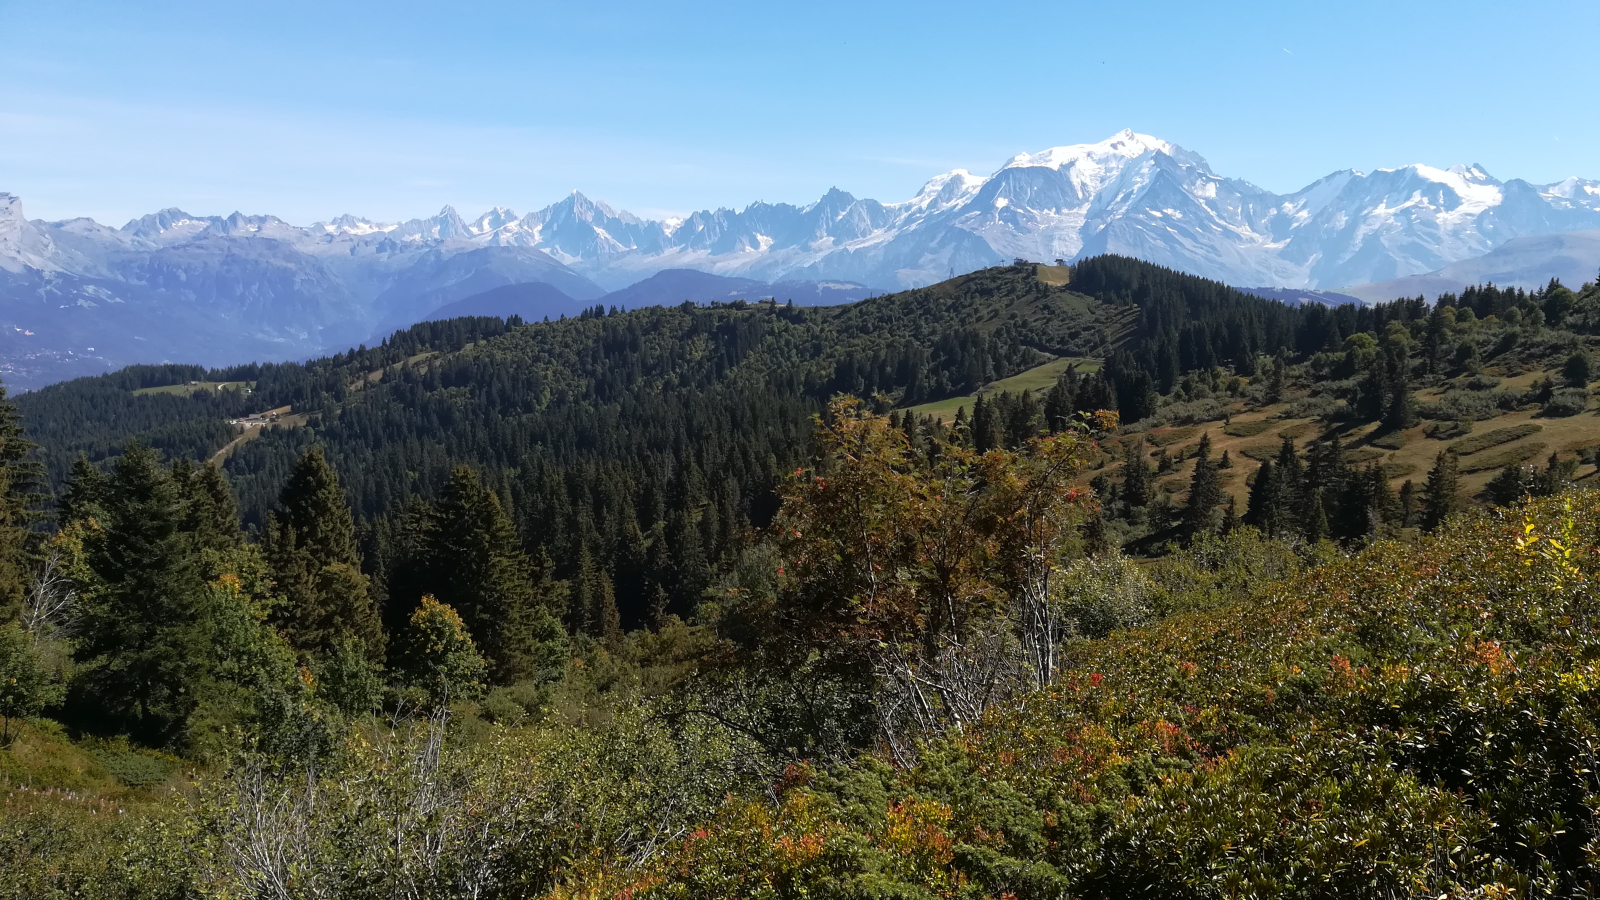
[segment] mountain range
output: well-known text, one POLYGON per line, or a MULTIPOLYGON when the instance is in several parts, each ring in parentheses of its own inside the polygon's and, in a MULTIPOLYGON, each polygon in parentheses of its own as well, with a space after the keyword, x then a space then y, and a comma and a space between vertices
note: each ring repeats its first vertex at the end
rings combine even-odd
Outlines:
POLYGON ((763 295, 810 304, 849 301, 879 291, 919 286, 1016 258, 1070 260, 1107 253, 1131 256, 1225 282, 1304 293, 1380 283, 1347 295, 1383 297, 1395 280, 1431 273, 1508 247, 1520 255, 1513 269, 1534 283, 1545 281, 1539 249, 1564 252, 1544 235, 1600 228, 1600 182, 1575 178, 1544 185, 1496 180, 1478 165, 1335 172, 1292 194, 1276 194, 1242 180, 1216 175, 1202 157, 1167 141, 1125 130, 1105 140, 1015 156, 986 178, 959 169, 933 177, 911 200, 887 204, 834 189, 807 206, 760 202, 660 221, 643 219, 576 193, 525 217, 500 206, 469 220, 447 207, 431 218, 388 224, 348 215, 302 228, 268 215, 197 216, 169 208, 114 228, 84 218, 52 222, 25 219, 20 198, 0 193, 0 376, 24 387, 131 362, 173 360, 208 364, 302 357, 375 339, 393 328, 459 309, 515 308, 523 315, 561 315, 597 303, 625 306, 763 295), (454 306, 487 291, 537 282, 545 288, 454 306))

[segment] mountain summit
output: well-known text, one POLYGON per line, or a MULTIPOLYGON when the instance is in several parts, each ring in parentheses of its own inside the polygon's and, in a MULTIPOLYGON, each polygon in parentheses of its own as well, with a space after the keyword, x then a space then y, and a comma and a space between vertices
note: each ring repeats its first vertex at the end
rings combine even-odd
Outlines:
POLYGON ((1056 147, 1012 157, 986 178, 961 169, 934 176, 911 199, 888 204, 834 188, 810 205, 756 202, 741 209, 703 210, 666 222, 644 219, 576 192, 527 216, 499 206, 469 220, 448 205, 429 218, 387 224, 349 215, 299 228, 269 215, 198 216, 170 208, 113 228, 88 220, 27 221, 19 198, 0 193, 0 375, 14 376, 6 360, 41 359, 44 345, 61 359, 116 350, 116 362, 157 361, 180 354, 197 363, 300 356, 349 346, 476 294, 509 284, 548 283, 575 302, 588 302, 667 270, 690 270, 757 283, 790 285, 803 296, 821 296, 815 282, 847 282, 885 290, 921 286, 1018 257, 1042 261, 1118 253, 1237 285, 1307 290, 1392 281, 1483 255, 1521 237, 1600 228, 1600 182, 1574 178, 1547 185, 1497 180, 1479 165, 1336 172, 1285 196, 1215 173, 1201 156, 1168 141, 1126 129, 1100 142, 1056 147))

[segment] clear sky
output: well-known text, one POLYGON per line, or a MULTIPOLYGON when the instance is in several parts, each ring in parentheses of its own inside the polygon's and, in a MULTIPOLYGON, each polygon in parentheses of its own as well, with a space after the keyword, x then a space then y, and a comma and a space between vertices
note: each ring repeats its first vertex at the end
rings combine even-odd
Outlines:
POLYGON ((986 175, 1015 153, 1101 139, 1126 126, 1173 141, 1205 156, 1217 172, 1288 192, 1336 169, 1481 162, 1493 175, 1547 183, 1574 174, 1600 178, 1600 3, 1594 0, 1259 2, 874 3, 869 0, 768 3, 500 2, 97 2, 0 0, 0 190, 20 195, 30 218, 88 215, 113 224, 170 205, 198 214, 273 213, 300 225, 346 212, 389 220, 431 214, 447 202, 467 216, 501 204, 525 214, 575 190, 637 213, 656 216, 760 200, 810 203, 831 186, 886 201, 907 199, 931 175, 961 166, 986 175))

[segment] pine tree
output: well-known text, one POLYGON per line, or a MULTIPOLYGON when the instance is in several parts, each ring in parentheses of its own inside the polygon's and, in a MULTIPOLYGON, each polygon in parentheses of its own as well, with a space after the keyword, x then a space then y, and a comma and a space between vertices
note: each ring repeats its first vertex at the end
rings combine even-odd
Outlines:
POLYGON ((16 616, 32 573, 34 540, 31 526, 39 517, 38 507, 42 499, 38 492, 42 476, 41 468, 34 459, 35 447, 26 437, 15 405, 7 396, 4 387, 0 385, 0 624, 16 616))
POLYGON ((1403 482, 1397 500, 1399 511, 1399 527, 1412 527, 1417 524, 1418 514, 1418 500, 1414 483, 1409 478, 1403 482))
POLYGON ((1279 470, 1269 458, 1263 461, 1255 474, 1248 500, 1244 523, 1258 529, 1268 537, 1275 537, 1283 533, 1285 522, 1284 507, 1279 470))
POLYGON ((1417 421, 1412 393, 1405 373, 1406 361, 1402 359, 1398 361, 1398 373, 1394 379, 1388 404, 1384 413, 1383 422, 1384 427, 1392 431, 1400 431, 1415 425, 1417 421))
POLYGON ((1274 358, 1264 397, 1265 402, 1269 404, 1277 403, 1282 400, 1286 386, 1286 362, 1281 352, 1274 358))
POLYGON ((103 516, 107 489, 106 476, 81 453, 73 463, 64 490, 58 503, 57 519, 58 525, 64 526, 72 522, 85 521, 103 516))
POLYGON ((592 636, 601 639, 609 646, 615 648, 622 638, 621 622, 611 578, 603 569, 591 566, 587 572, 580 572, 579 579, 584 585, 583 595, 586 603, 584 615, 588 633, 592 636))
POLYGON ((1240 527, 1240 520, 1237 514, 1236 503, 1236 497, 1230 492, 1227 496, 1220 532, 1224 536, 1232 534, 1240 527))
POLYGON ((1364 531, 1359 537, 1378 533, 1384 525, 1403 525, 1404 514, 1401 505, 1389 485, 1389 480, 1382 467, 1374 463, 1365 469, 1360 480, 1365 486, 1363 493, 1368 522, 1364 531))
POLYGON ((667 611, 687 617, 693 615, 709 582, 708 564, 699 539, 699 533, 686 511, 678 510, 670 515, 665 530, 665 550, 670 561, 667 582, 670 600, 667 611))
POLYGON ((557 618, 561 596, 547 571, 536 571, 520 545, 511 522, 494 491, 484 486, 474 469, 464 466, 456 468, 433 514, 429 532, 427 585, 439 600, 457 611, 488 661, 491 680, 503 684, 552 675, 565 661, 565 636, 557 618))
POLYGON ((74 656, 82 667, 74 681, 73 706, 80 721, 92 731, 129 734, 152 746, 165 746, 177 740, 198 703, 213 651, 205 625, 204 581, 197 535, 183 528, 187 513, 181 492, 153 451, 131 443, 117 462, 103 498, 103 521, 85 537, 85 562, 91 576, 81 587, 81 610, 74 656))
POLYGON ((339 640, 348 636, 362 643, 371 659, 382 658, 384 639, 378 612, 372 601, 366 576, 360 570, 353 520, 337 476, 318 446, 304 452, 278 498, 282 508, 271 515, 264 547, 276 584, 286 600, 274 619, 280 631, 295 649, 307 654, 328 654, 339 640))
POLYGON ((1308 543, 1315 544, 1327 539, 1328 535, 1328 527, 1326 514, 1322 499, 1322 492, 1318 490, 1309 491, 1310 500, 1307 512, 1304 517, 1303 536, 1308 543))
POLYGON ((1305 519, 1309 511, 1309 500, 1303 463, 1296 449, 1292 438, 1284 436, 1276 462, 1276 494, 1278 531, 1272 532, 1277 536, 1304 529, 1305 519))
POLYGON ((1390 396, 1390 386, 1386 366, 1381 354, 1375 354, 1364 377, 1357 387, 1356 412, 1361 421, 1377 421, 1383 418, 1390 396))
POLYGON ((1130 510, 1147 506, 1152 495, 1152 479, 1150 470, 1145 460, 1145 444, 1142 436, 1125 453, 1123 470, 1124 474, 1123 491, 1123 499, 1130 510))
POLYGON ((1187 506, 1184 513, 1184 524, 1190 535, 1197 535, 1212 528, 1215 508, 1222 500, 1222 491, 1217 473, 1210 459, 1211 444, 1208 433, 1204 433, 1197 448, 1187 506))
POLYGON ((1457 457, 1452 451, 1440 452, 1433 467, 1429 472, 1423 491, 1423 506, 1421 524, 1425 531, 1434 531, 1460 508, 1457 457))

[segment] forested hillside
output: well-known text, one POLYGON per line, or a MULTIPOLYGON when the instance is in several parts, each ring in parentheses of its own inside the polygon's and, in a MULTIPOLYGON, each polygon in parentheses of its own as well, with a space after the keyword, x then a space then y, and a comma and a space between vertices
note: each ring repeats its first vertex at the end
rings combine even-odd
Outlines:
POLYGON ((576 319, 523 325, 474 318, 420 325, 392 337, 383 345, 309 363, 254 366, 208 372, 182 367, 142 367, 47 388, 21 397, 22 415, 41 445, 52 482, 59 487, 79 454, 96 463, 116 457, 130 438, 172 455, 206 459, 234 439, 225 419, 286 406, 311 418, 305 429, 274 429, 233 449, 223 464, 248 525, 261 530, 293 463, 307 446, 319 444, 351 493, 369 573, 383 583, 409 502, 437 498, 456 463, 474 464, 502 497, 529 552, 548 552, 563 578, 576 574, 585 555, 615 583, 624 621, 634 627, 662 608, 686 612, 747 524, 764 524, 775 508, 774 480, 805 457, 810 416, 839 391, 909 403, 966 392, 1059 355, 1101 355, 1139 327, 1136 307, 1102 303, 1045 281, 1029 266, 990 270, 941 285, 838 308, 804 309, 767 304, 645 309, 621 314, 595 309, 576 319), (140 388, 188 381, 253 383, 253 391, 201 391, 186 397, 132 393, 140 388))
POLYGON ((1576 896, 1592 890, 1599 825, 1588 780, 1599 712, 1586 668, 1597 515, 1587 482, 1600 440, 1589 390, 1600 287, 1494 290, 1362 308, 1289 307, 1127 259, 1096 258, 1069 269, 1018 264, 838 309, 752 304, 590 312, 562 322, 450 319, 308 365, 140 368, 56 386, 0 408, 0 897, 549 897, 1576 896))

